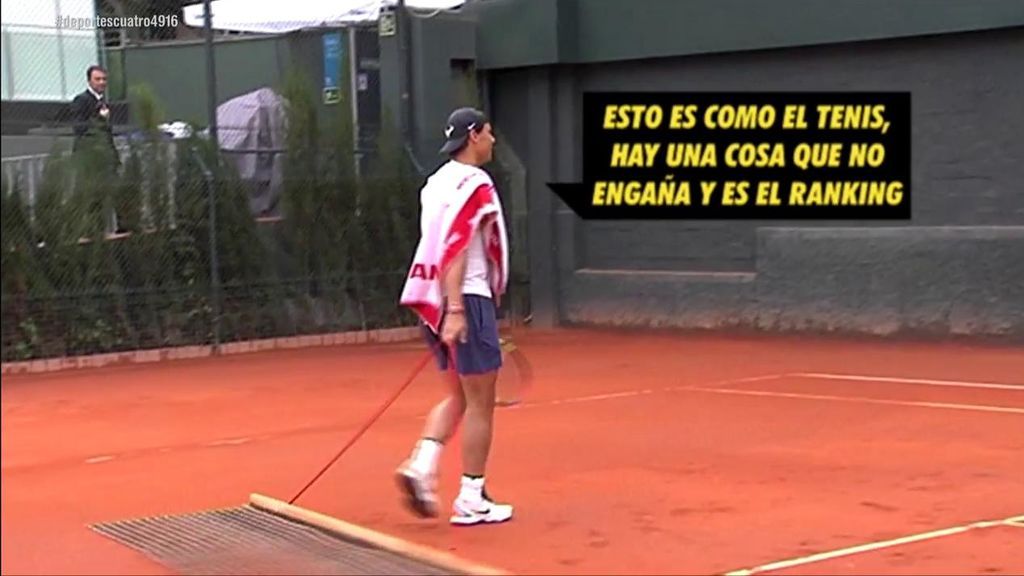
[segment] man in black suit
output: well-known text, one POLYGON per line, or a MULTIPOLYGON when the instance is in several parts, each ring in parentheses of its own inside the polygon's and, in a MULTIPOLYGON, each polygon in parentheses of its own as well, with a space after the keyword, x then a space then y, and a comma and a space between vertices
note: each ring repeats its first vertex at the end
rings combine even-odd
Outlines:
POLYGON ((120 167, 120 158, 114 143, 110 108, 106 99, 107 73, 101 66, 93 65, 87 69, 87 88, 72 100, 69 111, 73 125, 74 138, 72 152, 78 154, 82 163, 78 165, 94 184, 86 185, 83 189, 90 199, 90 211, 107 215, 101 217, 114 233, 122 233, 129 224, 123 219, 131 212, 125 206, 126 199, 122 197, 123 189, 118 185, 117 177, 120 167))
POLYGON ((94 65, 87 68, 87 89, 75 97, 71 104, 71 114, 74 125, 74 137, 73 150, 78 151, 85 142, 93 143, 102 140, 114 154, 116 165, 117 157, 113 139, 110 112, 106 99, 107 73, 101 66, 94 65))

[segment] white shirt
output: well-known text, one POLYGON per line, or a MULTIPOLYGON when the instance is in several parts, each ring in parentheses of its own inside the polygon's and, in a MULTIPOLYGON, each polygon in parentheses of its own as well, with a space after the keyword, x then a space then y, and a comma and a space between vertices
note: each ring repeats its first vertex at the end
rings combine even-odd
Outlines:
POLYGON ((488 279, 490 262, 486 254, 482 232, 477 228, 474 232, 473 237, 468 245, 466 269, 463 284, 463 294, 469 294, 478 295, 490 298, 492 294, 488 279))
MULTIPOLYGON (((466 268, 462 288, 463 294, 479 295, 490 298, 492 294, 489 282, 489 268, 491 264, 486 253, 483 234, 477 227, 468 245, 466 268)), ((481 168, 451 160, 438 169, 430 178, 431 182, 421 190, 421 203, 425 206, 444 202, 445 192, 452 189, 468 175, 474 172, 486 174, 481 168)), ((421 218, 433 210, 424 209, 421 218)), ((428 226, 425 220, 421 222, 421 227, 428 226)), ((486 181, 491 181, 488 175, 486 181)))

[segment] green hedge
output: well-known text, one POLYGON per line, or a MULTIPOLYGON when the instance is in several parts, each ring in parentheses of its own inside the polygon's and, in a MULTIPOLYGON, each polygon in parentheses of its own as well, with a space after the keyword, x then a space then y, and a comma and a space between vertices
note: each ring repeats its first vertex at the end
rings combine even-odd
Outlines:
POLYGON ((415 319, 396 304, 417 236, 418 190, 422 179, 410 163, 392 125, 386 122, 368 171, 356 178, 350 108, 344 101, 322 113, 309 80, 293 74, 279 90, 289 103, 282 221, 259 223, 250 212, 247 190, 225 154, 219 157, 210 142, 198 137, 162 144, 155 133, 162 109, 145 87, 132 88, 134 120, 150 136, 133 144, 120 172, 110 171, 111 154, 100 146, 65 157, 51 156, 31 207, 23 181, 3 182, 2 355, 6 361, 196 344, 226 341, 406 325, 415 319), (218 287, 211 272, 210 193, 200 160, 211 170, 214 195, 218 287), (116 228, 131 233, 111 238, 105 233, 116 228), (117 227, 110 220, 111 212, 117 213, 117 227))

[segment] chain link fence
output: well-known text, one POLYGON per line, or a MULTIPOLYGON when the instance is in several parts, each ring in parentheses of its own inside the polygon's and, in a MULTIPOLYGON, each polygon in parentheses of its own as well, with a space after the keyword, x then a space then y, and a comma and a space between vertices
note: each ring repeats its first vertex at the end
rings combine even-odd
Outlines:
MULTIPOLYGON (((379 55, 375 28, 315 31, 216 41, 217 143, 204 128, 209 86, 197 81, 207 56, 200 29, 147 31, 146 39, 186 33, 171 43, 111 47, 111 38, 139 38, 139 31, 96 28, 94 15, 146 8, 146 16, 181 14, 179 2, 166 1, 48 0, 3 12, 4 152, 2 171, 2 361, 7 362, 363 330, 415 325, 415 315, 397 304, 419 233, 419 189, 427 175, 398 132, 395 112, 380 106, 379 55), (108 83, 101 102, 86 91, 90 65, 104 64, 108 83), (318 75, 337 67, 330 103, 318 75)), ((524 168, 514 156, 501 151, 490 167, 508 212, 513 255, 512 279, 502 312, 525 318, 528 306, 525 273, 525 204, 511 201, 525 195, 524 168)), ((480 105, 475 76, 453 87, 464 104, 480 105)))
POLYGON ((83 138, 72 151, 64 149, 27 160, 5 161, 3 178, 2 347, 3 362, 23 360, 412 325, 416 319, 396 304, 418 232, 418 191, 422 178, 390 125, 383 128, 365 168, 357 172, 350 109, 340 105, 325 113, 315 105, 317 93, 302 74, 295 74, 273 93, 278 104, 246 109, 247 101, 227 102, 218 112, 219 147, 201 132, 170 139, 161 126, 160 102, 144 86, 132 88, 130 103, 136 131, 111 147, 104 138, 83 138))

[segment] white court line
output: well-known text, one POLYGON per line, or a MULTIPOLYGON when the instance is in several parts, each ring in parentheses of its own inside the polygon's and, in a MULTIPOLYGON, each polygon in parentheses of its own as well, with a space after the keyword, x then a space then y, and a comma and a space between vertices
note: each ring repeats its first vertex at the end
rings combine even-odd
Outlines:
MULTIPOLYGON (((507 408, 510 409, 519 409, 544 406, 550 406, 563 404, 578 403, 633 397, 652 394, 657 391, 653 389, 643 389, 584 396, 533 402, 528 402, 507 408)), ((786 376, 782 374, 775 374, 723 380, 711 383, 708 385, 723 385, 762 381, 777 379, 786 376)), ((689 389, 685 387, 667 387, 659 391, 666 392, 689 389)))
POLYGON ((535 407, 596 401, 639 396, 653 393, 653 390, 648 389, 644 390, 638 390, 577 397, 573 397, 539 402, 531 402, 509 407, 509 409, 522 409, 535 407))
POLYGON ((870 543, 771 563, 749 568, 732 571, 725 574, 725 576, 744 576, 802 565, 860 553, 873 551, 890 547, 957 534, 976 529, 994 527, 1008 524, 1010 519, 1004 520, 984 521, 897 538, 889 540, 870 543))
POLYGON ((1024 414, 1024 408, 1017 408, 1001 406, 928 402, 904 401, 854 397, 781 392, 719 388, 693 387, 679 387, 670 390, 683 392, 690 391, 714 393, 789 398, 835 401, 921 407, 931 408, 1018 414, 1024 414))
POLYGON ((106 462, 115 459, 115 456, 109 455, 99 456, 86 459, 85 462, 87 464, 94 464, 106 462))
POLYGON ((212 447, 219 446, 223 446, 240 445, 248 442, 252 439, 246 437, 242 438, 219 440, 205 444, 205 446, 212 447))
MULTIPOLYGON (((714 383, 711 385, 720 384, 729 384, 764 381, 779 379, 790 376, 790 374, 772 374, 770 375, 765 375, 730 379, 714 383)), ((674 387, 665 390, 671 390, 679 387, 674 387)))
POLYGON ((593 401, 645 395, 655 392, 649 388, 644 390, 632 391, 617 393, 611 393, 579 397, 574 397, 546 402, 546 404, 553 405, 593 401))
MULTIPOLYGON (((975 404, 970 404, 892 400, 857 397, 750 390, 713 387, 727 385, 774 380, 792 377, 799 377, 903 382, 933 385, 1007 389, 1024 391, 1024 386, 989 383, 947 381, 817 373, 782 373, 722 380, 703 386, 679 386, 662 388, 663 392, 697 391, 701 392, 834 401, 920 407, 930 408, 1017 414, 1024 414, 1024 408, 975 404)), ((519 409, 635 397, 655 393, 650 389, 646 389, 526 403, 514 407, 519 409)))
POLYGON ((786 376, 809 378, 856 381, 879 382, 885 382, 955 387, 1012 390, 1024 393, 1024 384, 1003 384, 999 383, 927 379, 875 376, 822 373, 793 373, 786 376))

